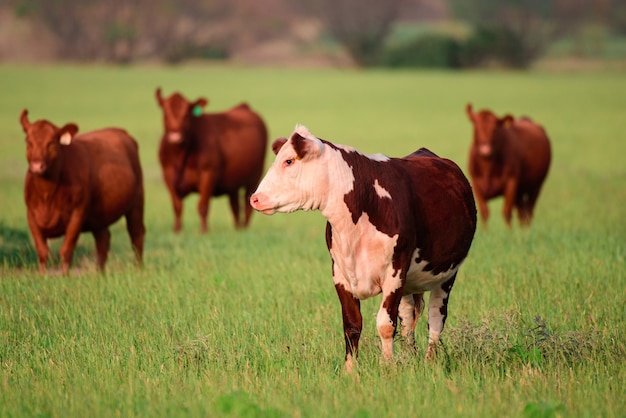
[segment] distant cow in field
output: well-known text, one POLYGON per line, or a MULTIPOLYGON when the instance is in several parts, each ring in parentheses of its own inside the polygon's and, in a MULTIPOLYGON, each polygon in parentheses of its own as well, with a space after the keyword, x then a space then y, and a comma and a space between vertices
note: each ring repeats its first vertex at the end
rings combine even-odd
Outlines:
POLYGON ((516 208, 520 224, 526 226, 530 225, 535 205, 543 183, 547 175, 551 160, 551 146, 543 127, 528 118, 515 119, 510 115, 499 118, 492 112, 488 110, 473 112, 471 103, 466 105, 466 112, 474 127, 473 140, 469 155, 469 172, 483 223, 485 227, 489 216, 487 201, 499 196, 504 196, 503 214, 507 225, 511 226, 512 210, 516 208))
POLYGON ((201 220, 201 232, 208 232, 207 220, 211 196, 228 195, 236 228, 244 228, 248 226, 252 212, 249 202, 249 197, 257 185, 263 172, 267 143, 267 129, 262 118, 244 103, 224 112, 204 114, 202 109, 208 103, 204 97, 191 102, 179 93, 173 93, 169 98, 163 98, 160 87, 156 91, 156 98, 163 112, 164 133, 160 142, 159 156, 164 178, 172 200, 175 217, 174 231, 179 232, 181 228, 182 199, 192 192, 199 192, 198 210, 201 220), (243 204, 245 208, 245 216, 241 221, 240 206, 241 202, 240 189, 244 189, 245 193, 243 204))
POLYGON ((290 212, 298 210, 319 210, 327 220, 326 241, 332 260, 332 276, 342 308, 346 352, 345 367, 349 373, 357 356, 362 324, 360 301, 382 293, 382 302, 377 315, 377 327, 382 343, 382 353, 385 360, 393 357, 393 343, 398 317, 401 322, 403 338, 413 347, 415 342, 414 329, 424 306, 424 293, 430 291, 428 315, 429 341, 426 357, 433 358, 447 316, 449 296, 459 268, 468 253, 476 229, 476 208, 469 183, 457 165, 423 148, 404 158, 389 158, 383 155, 365 155, 352 148, 327 142, 314 136, 303 126, 298 126, 289 139, 281 138, 274 141, 273 150, 277 158, 251 198, 252 207, 263 213, 290 212))
POLYGON ((112 128, 98 130, 77 135, 78 128, 77 124, 69 123, 60 128, 45 119, 30 124, 26 108, 21 114, 20 121, 26 135, 28 168, 25 180, 25 197, 28 221, 38 256, 40 273, 44 273, 49 253, 47 239, 65 236, 60 251, 63 273, 68 274, 74 250, 81 232, 91 232, 95 239, 98 269, 104 270, 110 245, 109 226, 124 216, 137 262, 141 264, 145 231, 143 220, 144 212, 144 189, 137 142, 122 129, 112 128))

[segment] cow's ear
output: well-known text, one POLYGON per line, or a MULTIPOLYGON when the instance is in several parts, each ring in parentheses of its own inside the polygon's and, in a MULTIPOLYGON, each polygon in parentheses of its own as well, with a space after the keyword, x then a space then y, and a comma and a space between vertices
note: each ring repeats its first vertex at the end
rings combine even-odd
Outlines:
POLYGON ((203 109, 208 103, 207 99, 203 98, 201 98, 197 100, 191 105, 192 107, 192 112, 193 116, 197 117, 202 115, 203 111, 203 109))
POLYGON ((277 155, 280 150, 287 141, 287 139, 283 137, 280 137, 275 140, 272 145, 272 150, 275 155, 277 155))
POLYGON ((78 131, 78 126, 73 123, 69 123, 59 129, 58 133, 59 139, 59 143, 62 145, 70 145, 73 138, 78 131))
POLYGON ((511 126, 512 126, 514 119, 512 115, 508 114, 501 118, 500 120, 501 124, 504 128, 508 128, 511 126))
POLYGON ((30 125, 30 123, 28 119, 28 110, 24 108, 20 116, 20 122, 22 126, 25 133, 27 133, 27 131, 30 125))
POLYGON ((467 103, 466 108, 466 113, 471 121, 475 120, 474 119, 473 107, 471 103, 467 103))
POLYGON ((315 138, 306 138, 302 136, 297 132, 292 135, 291 139, 293 147, 296 152, 298 159, 315 158, 322 154, 323 144, 319 139, 315 138))
POLYGON ((160 87, 158 87, 155 93, 157 101, 158 102, 161 107, 163 103, 163 101, 162 92, 160 87))

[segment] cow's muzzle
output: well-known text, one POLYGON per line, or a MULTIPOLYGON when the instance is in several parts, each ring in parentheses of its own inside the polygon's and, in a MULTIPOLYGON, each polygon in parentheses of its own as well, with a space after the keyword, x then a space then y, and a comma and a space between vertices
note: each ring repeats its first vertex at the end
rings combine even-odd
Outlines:
POLYGON ((479 145, 478 148, 478 154, 483 157, 487 158, 491 157, 492 151, 492 149, 490 145, 485 145, 487 144, 483 145, 479 145))
POLYGON ((32 161, 30 162, 29 163, 29 170, 34 174, 42 174, 46 171, 47 167, 46 163, 43 161, 32 161))
POLYGON ((178 143, 182 142, 183 137, 181 133, 177 131, 171 131, 167 133, 167 138, 170 143, 178 143))
POLYGON ((256 210, 262 213, 268 215, 272 215, 277 211, 269 204, 269 200, 265 194, 261 193, 254 193, 250 198, 250 205, 256 210))

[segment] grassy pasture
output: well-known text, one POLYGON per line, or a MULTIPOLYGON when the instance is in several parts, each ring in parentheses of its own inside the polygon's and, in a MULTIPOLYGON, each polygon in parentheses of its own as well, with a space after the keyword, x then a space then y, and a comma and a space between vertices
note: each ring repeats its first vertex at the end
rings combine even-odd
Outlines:
POLYGON ((0 416, 85 416, 376 417, 399 416, 624 417, 626 409, 626 263, 626 143, 623 132, 626 113, 626 75, 618 73, 411 72, 268 69, 187 66, 174 68, 34 67, 0 66, 0 416), (553 143, 553 164, 530 230, 507 230, 500 215, 501 201, 492 202, 489 228, 479 230, 452 294, 441 355, 432 365, 423 362, 427 336, 425 319, 418 322, 417 356, 397 342, 395 362, 379 365, 379 344, 374 319, 381 298, 363 302, 364 327, 358 371, 353 377, 342 374, 343 344, 340 309, 330 277, 330 265, 324 242, 324 221, 319 212, 269 216, 255 215, 250 230, 234 232, 224 197, 212 200, 209 236, 200 236, 194 196, 185 201, 184 232, 176 237, 171 231, 173 216, 155 155, 162 124, 153 91, 160 85, 166 95, 176 89, 193 98, 204 94, 210 101, 208 109, 221 110, 245 99, 266 118, 272 138, 289 135, 296 123, 306 124, 318 137, 397 157, 425 145, 465 169, 471 129, 463 108, 468 101, 499 113, 528 114, 545 125, 553 143), (39 277, 25 217, 22 189, 26 167, 24 142, 18 116, 26 106, 32 119, 46 118, 59 125, 73 121, 84 131, 114 124, 125 128, 139 140, 147 193, 145 269, 135 270, 123 222, 115 224, 107 275, 96 274, 92 238, 85 234, 80 240, 70 277, 59 276, 57 257, 48 276, 39 277))

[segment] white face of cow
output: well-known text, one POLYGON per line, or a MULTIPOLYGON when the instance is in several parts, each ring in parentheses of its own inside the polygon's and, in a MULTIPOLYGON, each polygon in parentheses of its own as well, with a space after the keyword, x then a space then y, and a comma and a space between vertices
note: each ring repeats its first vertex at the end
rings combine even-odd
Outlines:
POLYGON ((275 141, 273 147, 277 157, 250 199, 251 206, 262 213, 270 215, 276 212, 288 213, 298 210, 312 210, 323 209, 326 205, 330 189, 330 182, 333 171, 333 166, 328 157, 334 151, 321 141, 310 133, 306 127, 298 126, 288 141, 283 138, 275 141))

